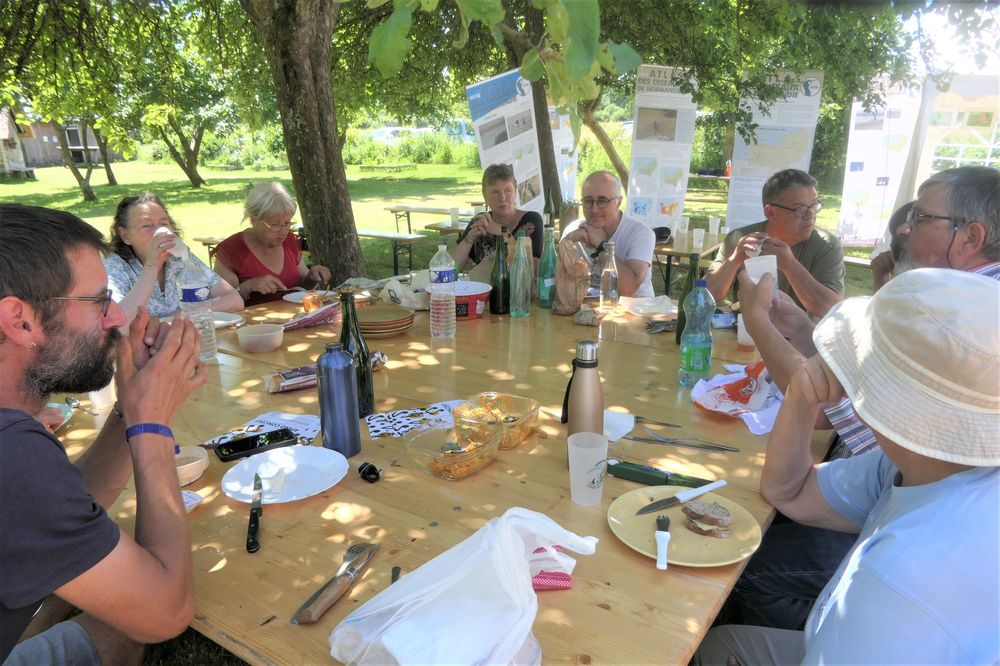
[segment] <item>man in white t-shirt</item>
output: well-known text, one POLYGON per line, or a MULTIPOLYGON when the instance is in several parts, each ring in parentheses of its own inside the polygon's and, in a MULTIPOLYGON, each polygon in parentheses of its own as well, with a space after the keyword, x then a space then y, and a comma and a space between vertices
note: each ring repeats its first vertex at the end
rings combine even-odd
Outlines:
POLYGON ((859 534, 857 542, 815 602, 803 632, 752 626, 723 626, 712 629, 699 649, 694 664, 995 663, 1000 651, 1000 423, 1000 284, 993 278, 962 271, 930 267, 902 273, 870 298, 852 298, 834 306, 815 328, 812 338, 818 352, 792 376, 767 447, 760 492, 777 509, 799 523, 859 534), (808 446, 809 436, 822 405, 838 402, 845 393, 881 448, 861 455, 814 466, 808 446))
POLYGON ((596 249, 594 265, 598 272, 604 262, 607 242, 614 242, 616 260, 619 276, 618 281, 619 295, 630 297, 654 297, 650 271, 655 244, 655 234, 647 225, 626 216, 618 209, 622 199, 622 186, 620 180, 613 174, 607 171, 597 171, 588 176, 582 185, 582 202, 585 218, 573 222, 565 228, 562 238, 581 242, 596 249))

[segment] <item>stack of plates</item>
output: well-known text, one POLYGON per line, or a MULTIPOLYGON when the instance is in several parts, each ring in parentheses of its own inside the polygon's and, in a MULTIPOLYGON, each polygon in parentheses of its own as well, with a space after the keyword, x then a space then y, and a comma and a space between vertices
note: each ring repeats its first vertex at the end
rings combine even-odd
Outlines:
POLYGON ((391 337, 401 333, 412 326, 414 319, 414 309, 393 305, 386 305, 381 304, 368 307, 357 309, 357 316, 360 330, 366 339, 391 337))

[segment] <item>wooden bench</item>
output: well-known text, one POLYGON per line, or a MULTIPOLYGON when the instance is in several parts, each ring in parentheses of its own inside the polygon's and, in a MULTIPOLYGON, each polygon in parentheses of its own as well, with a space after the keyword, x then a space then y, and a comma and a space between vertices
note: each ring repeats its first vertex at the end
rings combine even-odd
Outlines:
POLYGON ((390 232, 358 229, 356 234, 360 237, 388 240, 392 243, 393 265, 394 275, 400 275, 398 260, 400 251, 405 249, 408 256, 408 270, 412 271, 412 248, 413 244, 426 237, 419 234, 390 232))
POLYGON ((386 165, 366 164, 360 165, 360 171, 378 171, 399 172, 416 169, 416 165, 412 163, 406 163, 402 164, 392 164, 386 165))

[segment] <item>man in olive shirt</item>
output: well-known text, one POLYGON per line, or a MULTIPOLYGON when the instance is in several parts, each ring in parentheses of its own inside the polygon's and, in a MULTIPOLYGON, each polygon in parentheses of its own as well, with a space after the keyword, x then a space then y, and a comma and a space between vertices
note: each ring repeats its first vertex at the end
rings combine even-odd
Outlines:
POLYGON ((825 230, 816 227, 816 218, 821 205, 817 198, 816 180, 806 172, 794 169, 787 169, 773 174, 763 186, 762 199, 766 221, 737 229, 729 233, 706 275, 709 289, 717 301, 728 293, 747 258, 760 254, 777 256, 778 288, 789 295, 801 307, 815 317, 822 317, 844 294, 845 269, 843 261, 843 251, 837 238, 825 230))

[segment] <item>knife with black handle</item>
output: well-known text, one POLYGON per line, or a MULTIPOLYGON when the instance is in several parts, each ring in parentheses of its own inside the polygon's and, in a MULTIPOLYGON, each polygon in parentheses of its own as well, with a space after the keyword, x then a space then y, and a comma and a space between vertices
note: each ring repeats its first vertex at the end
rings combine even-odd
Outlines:
POLYGON ((248 553, 256 553, 260 548, 260 544, 257 537, 260 524, 260 517, 262 514, 262 482, 259 474, 254 474, 254 487, 248 525, 248 529, 246 543, 246 549, 248 553))

